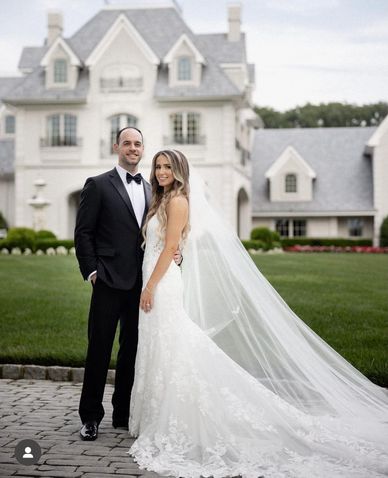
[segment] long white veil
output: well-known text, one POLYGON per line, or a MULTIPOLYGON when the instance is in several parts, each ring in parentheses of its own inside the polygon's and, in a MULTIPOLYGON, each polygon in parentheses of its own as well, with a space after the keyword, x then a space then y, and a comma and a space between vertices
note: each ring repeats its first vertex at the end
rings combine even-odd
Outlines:
POLYGON ((310 329, 289 307, 259 271, 236 235, 206 199, 204 183, 192 166, 190 172, 190 218, 191 230, 183 251, 182 273, 184 282, 184 298, 185 308, 189 315, 225 353, 270 390, 302 411, 318 416, 323 415, 346 417, 350 419, 361 419, 364 424, 387 422, 388 394, 386 390, 373 384, 310 329))

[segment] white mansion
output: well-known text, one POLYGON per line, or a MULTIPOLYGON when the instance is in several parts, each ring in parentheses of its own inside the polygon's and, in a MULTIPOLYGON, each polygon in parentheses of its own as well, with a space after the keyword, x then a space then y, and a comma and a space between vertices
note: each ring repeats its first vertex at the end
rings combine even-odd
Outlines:
POLYGON ((107 6, 69 38, 62 37, 62 15, 57 12, 48 13, 48 34, 43 46, 24 48, 18 66, 24 77, 0 79, 1 119, 0 156, 0 208, 10 225, 44 227, 54 231, 60 238, 72 237, 79 194, 87 177, 109 170, 116 164, 116 156, 112 154, 112 144, 117 131, 127 125, 137 125, 144 134, 146 151, 141 170, 148 179, 152 154, 163 148, 181 149, 204 176, 225 215, 243 237, 248 237, 251 226, 251 168, 248 160, 251 147, 253 124, 257 117, 252 109, 251 95, 254 85, 254 67, 246 61, 245 37, 241 32, 240 5, 231 5, 228 9, 229 30, 226 34, 194 34, 185 23, 175 2, 163 2, 163 6, 134 8, 107 6), (46 184, 42 191, 37 193, 35 184, 46 184))
POLYGON ((194 34, 186 24, 175 2, 171 1, 158 6, 129 7, 107 6, 68 39, 62 36, 62 15, 57 12, 48 13, 48 34, 43 46, 24 48, 19 63, 21 78, 0 78, 0 210, 10 225, 50 229, 61 238, 72 238, 79 193, 86 179, 112 168, 116 162, 112 149, 113 139, 119 128, 134 124, 144 132, 146 152, 141 169, 147 179, 153 154, 163 148, 181 149, 202 174, 218 205, 242 238, 248 237, 252 226, 261 225, 276 229, 284 236, 337 237, 372 237, 377 244, 381 221, 388 213, 388 118, 377 128, 330 128, 279 130, 254 129, 263 125, 254 112, 251 97, 254 86, 254 65, 247 63, 245 37, 241 30, 241 7, 237 4, 228 6, 228 29, 226 33, 194 34))

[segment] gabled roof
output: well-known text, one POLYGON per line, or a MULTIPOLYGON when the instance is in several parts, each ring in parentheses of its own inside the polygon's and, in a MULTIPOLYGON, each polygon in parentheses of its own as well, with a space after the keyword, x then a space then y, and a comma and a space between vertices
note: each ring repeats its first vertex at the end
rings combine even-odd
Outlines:
POLYGON ((201 83, 199 86, 180 85, 173 86, 169 86, 167 67, 161 68, 159 72, 155 88, 155 97, 160 100, 178 100, 183 98, 188 99, 209 99, 241 96, 241 93, 238 89, 213 60, 208 60, 206 65, 203 69, 201 83))
POLYGON ((89 73, 83 69, 80 73, 75 89, 45 89, 44 68, 39 66, 35 68, 33 72, 22 78, 20 82, 8 93, 4 99, 11 104, 30 103, 56 103, 59 101, 62 103, 76 103, 85 102, 89 86, 89 73))
POLYGON ((145 9, 101 10, 68 40, 82 60, 85 61, 111 26, 121 14, 126 15, 129 20, 160 60, 167 54, 180 35, 186 33, 196 45, 195 36, 174 8, 167 8, 149 9, 145 9))
POLYGON ((369 211, 373 210, 373 189, 372 166, 370 159, 364 156, 365 145, 376 129, 372 127, 356 128, 316 128, 294 129, 262 129, 255 132, 254 144, 252 154, 252 168, 253 214, 277 212, 306 212, 369 211), (294 147, 315 171, 316 179, 313 184, 313 200, 308 202, 270 202, 268 192, 268 180, 265 176, 266 172, 288 146, 294 147))
MULTIPOLYGON (((234 85, 219 65, 223 63, 237 63, 242 64, 246 62, 245 41, 244 33, 239 41, 229 42, 226 34, 214 34, 198 35, 193 33, 176 9, 171 7, 164 8, 102 9, 65 42, 83 64, 86 61, 121 14, 126 17, 161 63, 167 54, 182 35, 186 36, 198 52, 207 61, 203 68, 202 85, 199 87, 181 86, 169 88, 165 68, 161 68, 155 89, 155 93, 158 98, 200 98, 241 96, 242 92, 234 85)), ((53 90, 49 92, 44 92, 44 83, 42 73, 38 67, 48 49, 44 47, 29 47, 24 49, 18 67, 25 71, 34 70, 20 87, 11 93, 9 97, 17 100, 26 99, 35 100, 34 88, 37 92, 36 103, 40 98, 45 100, 54 98, 68 100, 86 96, 87 80, 84 74, 74 92, 67 90, 53 90)))
POLYGON ((82 65, 78 57, 71 48, 66 41, 66 40, 59 36, 58 36, 47 50, 44 55, 40 62, 40 66, 47 66, 49 62, 49 59, 52 53, 60 46, 68 55, 70 59, 70 63, 73 65, 78 66, 82 65))
POLYGON ((269 179, 276 175, 287 162, 292 159, 297 161, 302 167, 306 172, 309 177, 313 179, 317 177, 315 172, 308 163, 298 152, 292 145, 288 145, 285 149, 280 155, 272 164, 265 174, 265 177, 269 179))
POLYGON ((171 63, 175 54, 177 50, 182 44, 186 43, 191 50, 194 55, 197 62, 200 63, 205 64, 205 59, 201 53, 198 49, 193 43, 186 33, 183 33, 177 40, 172 47, 168 52, 163 59, 164 63, 171 63))
POLYGON ((14 139, 2 139, 0 142, 0 177, 4 178, 8 178, 14 176, 14 162, 15 156, 14 143, 14 139))

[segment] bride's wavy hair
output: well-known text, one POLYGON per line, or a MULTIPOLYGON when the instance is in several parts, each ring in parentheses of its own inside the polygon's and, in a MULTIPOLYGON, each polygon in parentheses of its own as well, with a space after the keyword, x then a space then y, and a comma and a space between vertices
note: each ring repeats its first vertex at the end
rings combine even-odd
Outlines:
MULTIPOLYGON (((150 206, 142 232, 145 240, 147 225, 150 219, 156 214, 159 222, 159 236, 163 239, 165 234, 167 223, 167 208, 171 199, 176 196, 184 196, 189 202, 189 194, 190 190, 189 183, 189 166, 188 161, 184 154, 177 150, 161 150, 154 155, 152 162, 150 180, 152 191, 152 197, 150 206), (158 184, 156 177, 156 168, 157 158, 164 156, 169 160, 174 181, 168 191, 164 193, 164 188, 158 184)), ((189 221, 185 227, 182 234, 183 240, 186 239, 190 228, 189 221)))

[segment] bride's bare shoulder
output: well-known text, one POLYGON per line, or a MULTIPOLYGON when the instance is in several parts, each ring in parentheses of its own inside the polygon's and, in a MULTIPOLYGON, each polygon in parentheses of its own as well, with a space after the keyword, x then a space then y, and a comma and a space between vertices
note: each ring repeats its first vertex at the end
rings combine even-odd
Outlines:
POLYGON ((177 195, 173 197, 172 197, 169 202, 169 206, 175 209, 176 208, 183 209, 188 208, 188 202, 187 198, 183 195, 177 195))

